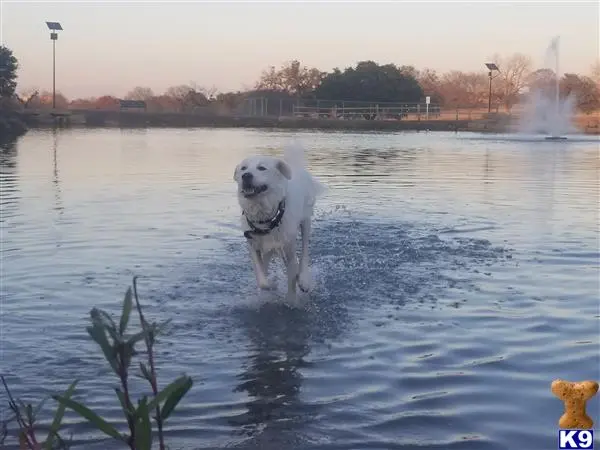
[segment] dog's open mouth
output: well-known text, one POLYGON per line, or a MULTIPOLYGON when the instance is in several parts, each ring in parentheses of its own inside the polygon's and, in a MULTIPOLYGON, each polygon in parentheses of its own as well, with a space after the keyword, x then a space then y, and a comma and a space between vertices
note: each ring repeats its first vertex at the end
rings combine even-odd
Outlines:
POLYGON ((253 186, 243 187, 241 193, 245 196, 243 197, 249 198, 253 197, 261 193, 266 191, 268 187, 267 185, 262 185, 258 186, 253 186))

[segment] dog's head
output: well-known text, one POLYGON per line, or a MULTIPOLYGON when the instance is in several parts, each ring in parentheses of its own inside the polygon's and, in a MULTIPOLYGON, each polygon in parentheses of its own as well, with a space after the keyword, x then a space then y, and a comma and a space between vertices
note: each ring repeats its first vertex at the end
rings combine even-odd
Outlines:
POLYGON ((236 166, 234 173, 234 179, 238 185, 238 193, 239 197, 247 200, 257 199, 263 197, 270 197, 274 199, 282 199, 286 193, 287 182, 292 176, 291 168, 287 163, 280 159, 268 156, 256 156, 244 159, 241 163, 236 166))

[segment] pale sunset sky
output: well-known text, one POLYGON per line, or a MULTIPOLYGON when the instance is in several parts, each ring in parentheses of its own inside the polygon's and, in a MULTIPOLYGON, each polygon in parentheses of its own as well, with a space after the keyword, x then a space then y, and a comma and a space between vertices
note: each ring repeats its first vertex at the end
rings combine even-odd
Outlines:
POLYGON ((327 71, 335 67, 345 68, 361 60, 446 70, 486 71, 484 65, 495 52, 504 55, 520 52, 531 56, 537 68, 543 66, 546 48, 553 36, 560 35, 561 72, 590 73, 592 64, 599 58, 600 2, 488 2, 373 1, 355 2, 264 2, 238 1, 191 2, 63 1, 34 2, 0 0, 0 39, 20 61, 18 92, 29 89, 52 90, 52 47, 45 21, 59 21, 64 29, 59 35, 56 52, 57 89, 69 98, 111 95, 122 97, 135 86, 150 87, 157 94, 174 85, 191 83, 224 91, 252 87, 264 69, 271 65, 279 66, 292 58, 327 71))

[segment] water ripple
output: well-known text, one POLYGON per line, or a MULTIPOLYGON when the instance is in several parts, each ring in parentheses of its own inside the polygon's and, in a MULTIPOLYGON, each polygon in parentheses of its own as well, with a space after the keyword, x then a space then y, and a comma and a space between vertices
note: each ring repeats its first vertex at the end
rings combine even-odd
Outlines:
MULTIPOLYGON (((433 449, 480 450, 544 449, 556 446, 556 423, 563 407, 548 389, 553 379, 600 379, 598 292, 598 156, 594 144, 585 140, 559 144, 469 138, 444 133, 297 133, 311 150, 308 156, 312 171, 328 184, 329 192, 318 204, 312 245, 314 292, 302 296, 304 308, 290 308, 282 302, 285 280, 282 266, 272 268, 279 291, 259 294, 237 224, 238 214, 230 170, 243 156, 260 151, 273 153, 296 134, 253 130, 74 130, 57 133, 33 131, 0 153, 0 196, 2 261, 0 362, 14 393, 30 400, 64 389, 73 378, 81 379, 75 396, 122 429, 121 412, 112 390, 117 383, 84 330, 91 306, 99 306, 117 315, 124 290, 134 274, 140 274, 139 288, 149 317, 173 320, 156 350, 161 384, 186 371, 196 383, 164 430, 172 449, 433 449)), ((66 433, 73 432, 75 448, 106 449, 118 447, 72 413, 66 413, 66 433)), ((136 378, 131 387, 138 394, 148 393, 148 387, 136 378)), ((600 421, 597 399, 587 409, 600 421)))

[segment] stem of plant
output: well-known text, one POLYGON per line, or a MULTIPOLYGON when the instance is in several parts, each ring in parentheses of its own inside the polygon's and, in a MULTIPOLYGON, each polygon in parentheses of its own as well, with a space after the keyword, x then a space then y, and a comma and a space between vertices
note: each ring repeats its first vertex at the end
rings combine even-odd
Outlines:
POLYGON ((126 417, 130 432, 130 436, 128 442, 129 447, 133 450, 135 450, 135 419, 130 412, 133 408, 130 397, 129 393, 127 368, 125 367, 123 355, 118 359, 122 360, 119 363, 119 376, 123 390, 123 394, 125 401, 125 405, 127 409, 126 417))
MULTIPOLYGON (((139 314, 142 330, 146 332, 145 341, 147 349, 150 372, 150 382, 154 396, 158 396, 158 386, 154 363, 153 346, 153 340, 154 338, 147 329, 147 325, 143 315, 137 292, 137 276, 134 276, 133 281, 133 291, 137 310, 139 314)), ((160 412, 160 407, 157 403, 156 410, 156 415, 155 419, 157 423, 158 434, 160 450, 165 450, 165 446, 163 432, 163 423, 160 412)))
POLYGON ((9 404, 10 408, 14 411, 16 418, 17 422, 21 428, 24 433, 24 436, 27 442, 28 447, 32 450, 36 450, 39 448, 39 444, 37 442, 33 428, 27 425, 27 424, 20 414, 20 411, 11 393, 5 380, 4 376, 0 376, 0 378, 4 386, 4 388, 9 398, 9 404))

